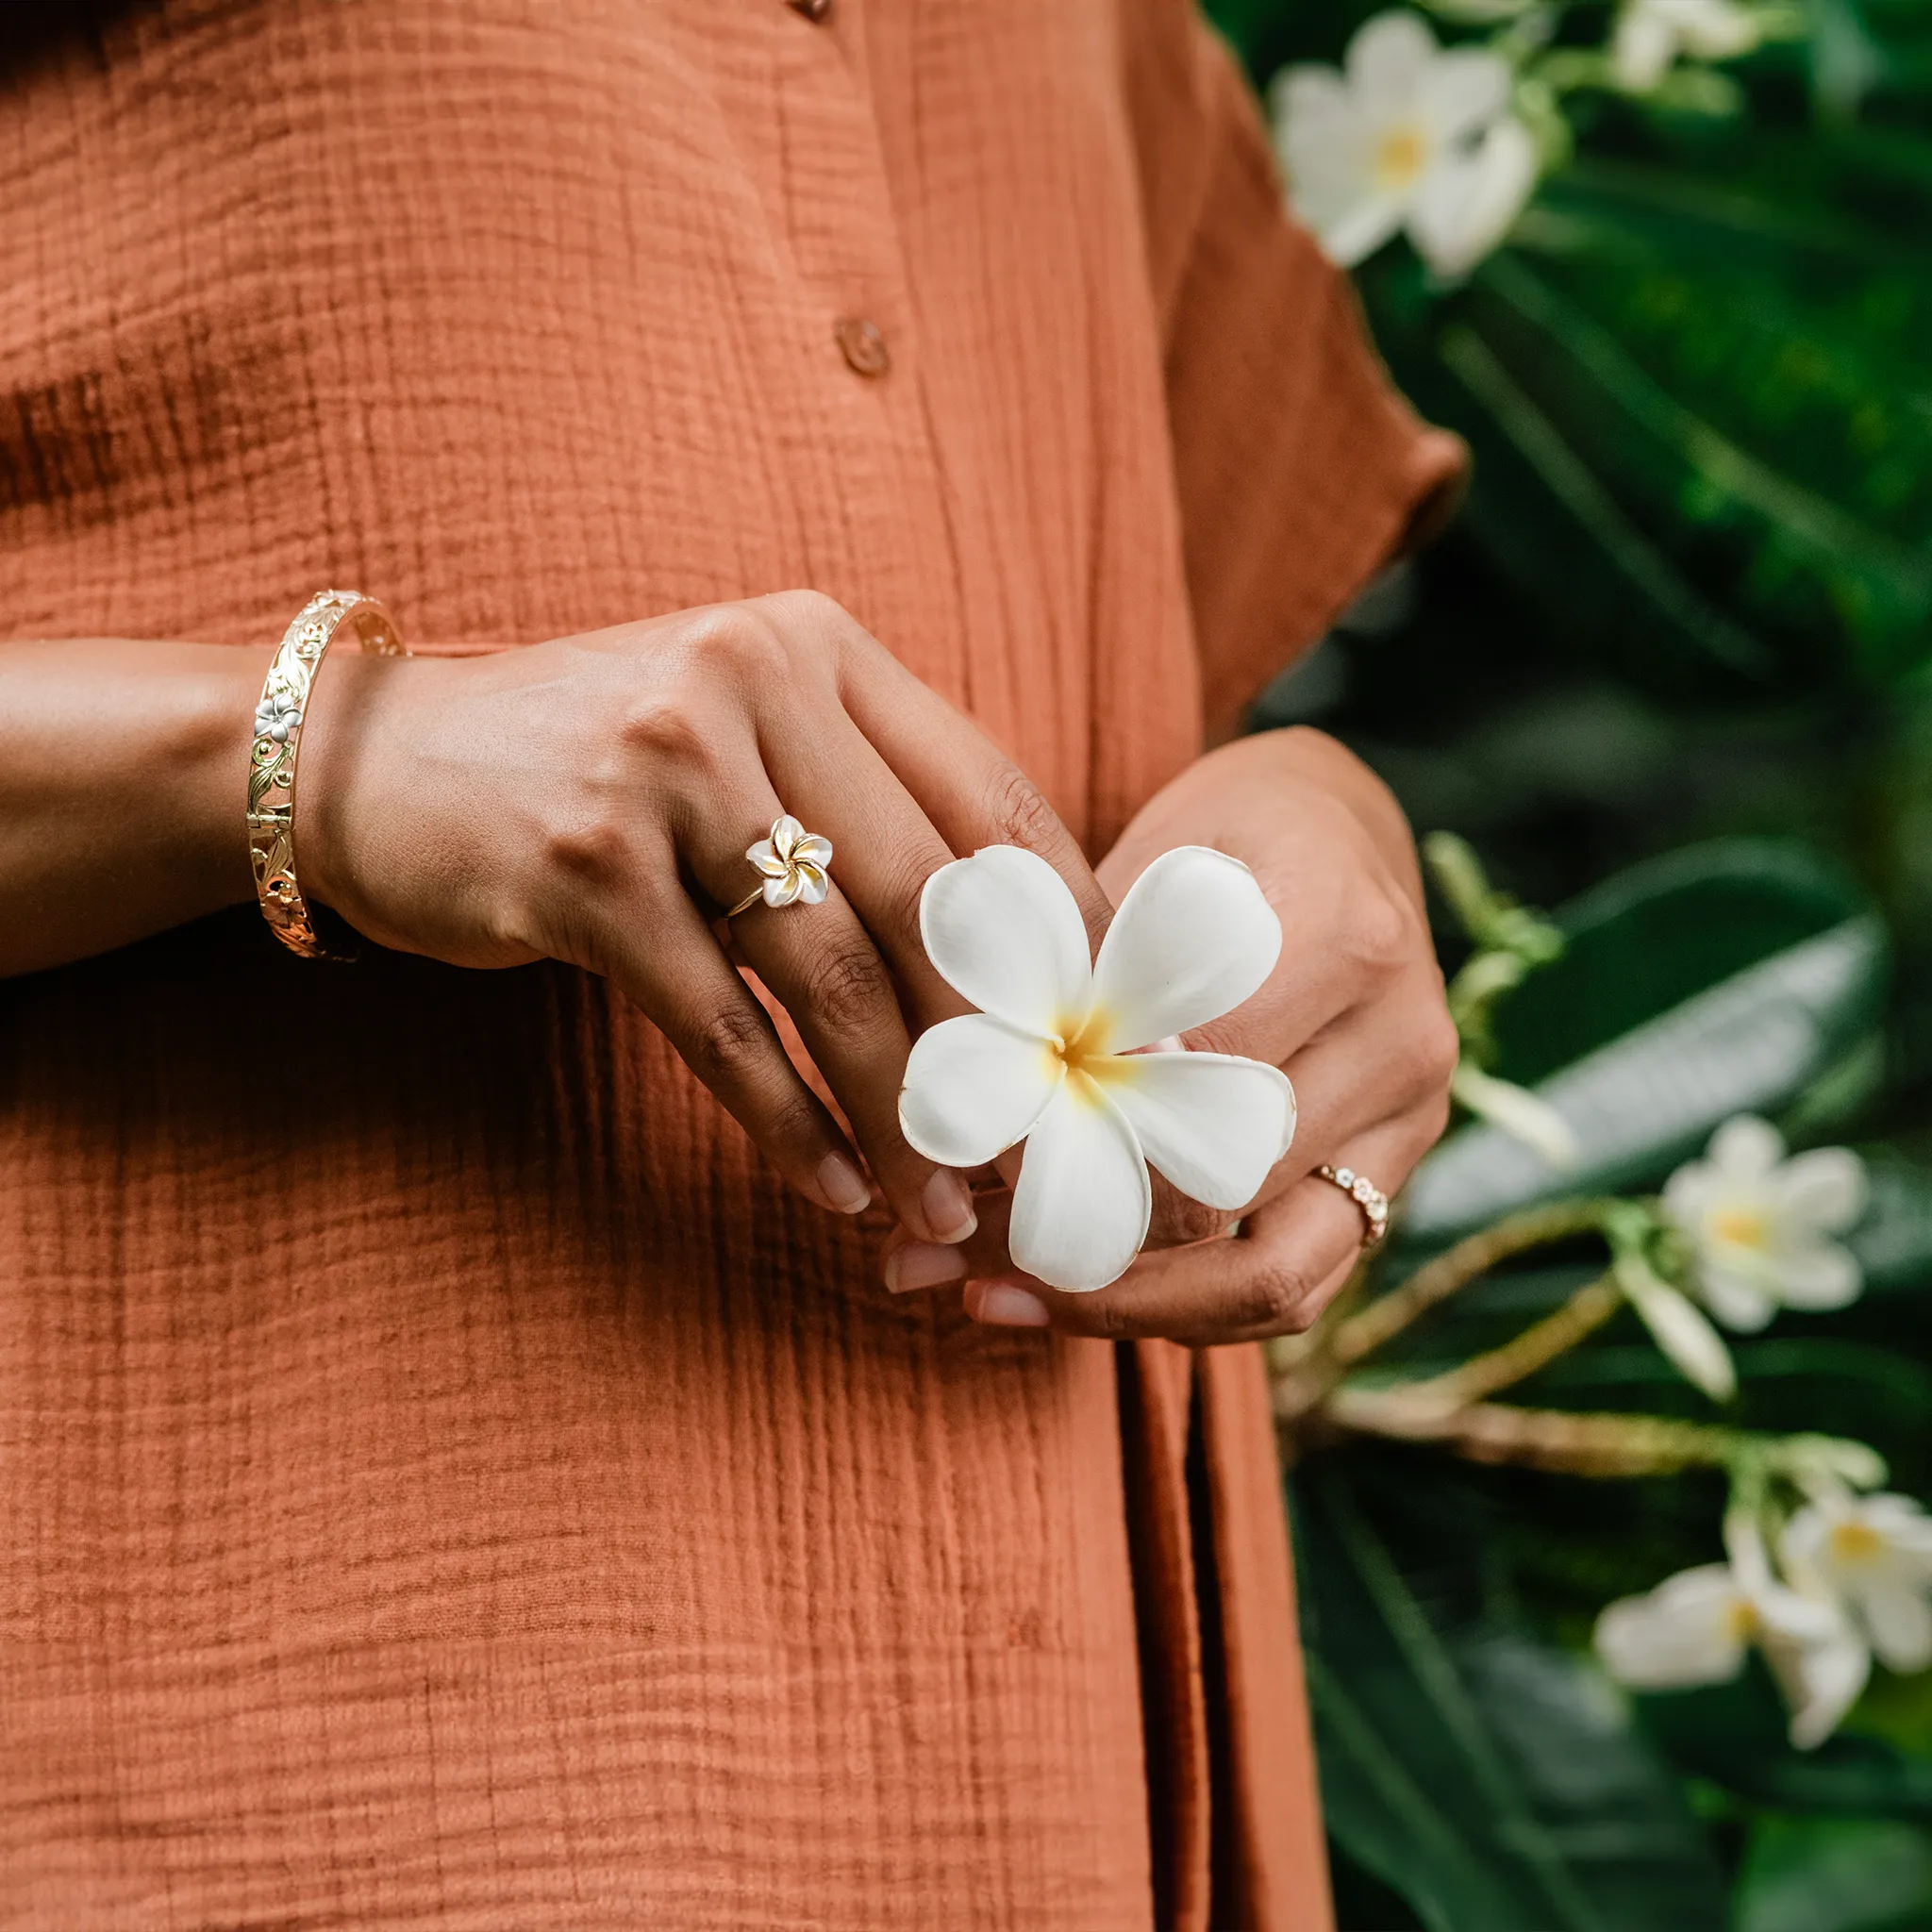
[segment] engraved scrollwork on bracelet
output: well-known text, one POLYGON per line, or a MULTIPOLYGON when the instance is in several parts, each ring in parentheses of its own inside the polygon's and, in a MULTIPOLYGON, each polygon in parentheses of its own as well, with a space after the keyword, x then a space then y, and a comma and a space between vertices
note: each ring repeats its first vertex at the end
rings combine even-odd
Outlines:
POLYGON ((275 936, 291 951, 309 958, 347 958, 354 955, 325 948, 319 937, 296 875, 293 825, 299 748, 309 696, 325 652, 345 625, 366 653, 407 657, 399 627, 382 605, 353 591, 330 590, 316 594, 291 624, 272 662, 256 714, 248 779, 247 832, 252 864, 260 909, 275 936))

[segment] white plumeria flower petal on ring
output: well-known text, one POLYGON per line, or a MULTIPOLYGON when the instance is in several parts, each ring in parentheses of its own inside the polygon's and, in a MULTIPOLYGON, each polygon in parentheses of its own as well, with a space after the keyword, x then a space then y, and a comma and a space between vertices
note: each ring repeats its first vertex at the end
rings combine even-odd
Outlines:
POLYGON ((776 908, 797 902, 811 905, 823 904, 829 891, 827 872, 833 854, 832 842, 818 835, 808 833, 797 819, 786 813, 774 823, 771 835, 748 847, 745 856, 764 878, 763 896, 767 906, 776 908))
POLYGON ((1671 1175, 1662 1194, 1662 1210, 1690 1246, 1692 1288, 1714 1315, 1736 1331, 1761 1330, 1780 1306, 1818 1311, 1842 1307, 1857 1297, 1863 1282, 1857 1259, 1835 1237, 1848 1231, 1864 1212, 1869 1191, 1864 1163, 1847 1148, 1821 1148, 1786 1159, 1783 1139, 1767 1122, 1740 1115, 1719 1126, 1703 1159, 1687 1163, 1671 1175))
POLYGON ((1281 924, 1249 869, 1206 847, 1182 847, 1158 857, 1127 892, 1094 960, 1073 892, 1046 860, 1020 847, 992 846, 942 868, 927 881, 921 903, 922 937, 936 970, 981 1011, 933 1025, 913 1045, 900 1099, 901 1126, 912 1147, 942 1165, 974 1168, 1024 1141, 1008 1242, 1018 1267, 1064 1291, 1095 1291, 1124 1273, 1145 1240, 1151 1210, 1150 1164, 1184 1192, 1230 1212, 1250 1200, 1294 1134, 1293 1090, 1278 1069, 1234 1056, 1149 1050, 1239 1006, 1266 980, 1280 955, 1281 924))

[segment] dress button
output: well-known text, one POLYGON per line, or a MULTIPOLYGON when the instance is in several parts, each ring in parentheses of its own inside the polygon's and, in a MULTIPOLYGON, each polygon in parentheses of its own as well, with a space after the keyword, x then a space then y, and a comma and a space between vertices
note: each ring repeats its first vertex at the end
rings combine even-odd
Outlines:
POLYGON ((838 319, 834 328, 835 337, 847 363, 856 373, 868 377, 882 375, 891 369, 891 357, 886 341, 878 326, 867 318, 848 316, 838 319))
POLYGON ((822 22, 827 18, 831 11, 833 0, 787 0, 792 9, 812 22, 822 22))

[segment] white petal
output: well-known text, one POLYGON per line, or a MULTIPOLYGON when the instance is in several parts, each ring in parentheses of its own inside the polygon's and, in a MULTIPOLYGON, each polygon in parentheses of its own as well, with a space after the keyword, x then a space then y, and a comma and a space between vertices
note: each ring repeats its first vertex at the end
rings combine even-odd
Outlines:
POLYGON ((1140 875, 1126 894, 1101 945, 1092 978, 1095 1028, 1086 1041, 1090 1052, 1123 1053, 1202 1024, 1237 1007, 1261 986, 1274 967, 1283 942, 1280 923, 1251 871, 1238 860, 1202 846, 1183 846, 1162 854, 1140 875))
POLYGON ((1424 75, 1417 100, 1423 118, 1442 142, 1457 142, 1482 128, 1508 104, 1512 82, 1512 69, 1501 57, 1478 49, 1459 48, 1443 53, 1424 75))
POLYGON ((1626 6, 1617 21, 1611 46, 1611 66, 1620 86, 1632 92, 1646 92, 1658 83, 1675 57, 1677 42, 1674 28, 1651 10, 1641 6, 1626 6))
POLYGON ((1782 1136, 1768 1123, 1755 1116, 1738 1115, 1724 1122, 1714 1133, 1708 1146, 1707 1158, 1722 1174, 1734 1178, 1756 1180, 1769 1176, 1784 1158, 1785 1144, 1782 1136))
POLYGON ((1472 152, 1445 155, 1428 171, 1419 187, 1408 216, 1408 230, 1419 251, 1438 275, 1454 276, 1465 274, 1503 241, 1535 188, 1540 164, 1536 142, 1526 127, 1512 116, 1496 121, 1472 152))
POLYGON ((1720 0, 1703 0, 1703 4, 1683 7, 1679 11, 1678 29, 1686 48, 1702 59, 1722 60, 1755 49, 1762 37, 1759 24, 1748 8, 1720 0))
POLYGON ((1743 1663, 1745 1617, 1741 1595, 1727 1565, 1716 1564, 1679 1573, 1647 1594, 1613 1602, 1600 1614, 1593 1641, 1605 1666, 1620 1682, 1639 1690, 1669 1690, 1724 1681, 1734 1677, 1743 1663))
POLYGON ((1324 254, 1338 267, 1350 269, 1368 258, 1399 231, 1407 209, 1407 199, 1365 190, 1360 197, 1324 219, 1305 213, 1304 218, 1315 230, 1324 254))
POLYGON ((762 875, 772 878, 783 878, 789 869, 785 861, 777 856, 769 838, 747 847, 746 858, 762 875))
POLYGON ((773 825, 770 841, 780 859, 790 860, 797 842, 804 835, 804 828, 797 819, 789 814, 783 814, 773 825))
POLYGON ((1659 1348, 1686 1378, 1716 1401, 1727 1401, 1736 1391, 1735 1371, 1726 1346, 1702 1312, 1679 1291, 1653 1278, 1650 1284, 1629 1297, 1659 1348))
POLYGON ((1843 1233, 1852 1227, 1864 1213, 1870 1196, 1866 1163, 1851 1149, 1826 1146, 1799 1154, 1787 1162, 1774 1178, 1774 1189, 1784 1212, 1827 1233, 1843 1233))
POLYGON ((1814 1643, 1795 1643, 1774 1639, 1764 1642, 1765 1655, 1790 1710, 1790 1740, 1799 1749, 1813 1749, 1833 1732, 1862 1691, 1870 1672, 1870 1653, 1863 1641, 1847 1628, 1830 1640, 1814 1643))
POLYGON ((1065 1080, 1028 1136, 1014 1194, 1008 1236, 1009 1254, 1017 1266, 1054 1287, 1075 1291, 1098 1290, 1124 1274, 1144 1242, 1151 1211, 1151 1186, 1141 1148, 1126 1119, 1094 1082, 1076 1073, 1065 1080))
POLYGON ((833 847, 830 841, 818 834, 807 834, 794 843, 791 856, 795 862, 808 862, 823 868, 829 867, 833 857, 833 847))
POLYGON ((1932 1610, 1922 1592, 1901 1577, 1878 1573, 1866 1577, 1852 1595, 1877 1655, 1890 1670, 1904 1674, 1917 1673, 1932 1663, 1932 1610))
POLYGON ((1776 1301, 1757 1281, 1740 1273, 1702 1259, 1695 1272, 1697 1292, 1713 1314, 1734 1332, 1756 1333, 1767 1325, 1776 1309, 1776 1301))
POLYGON ((1405 111, 1413 100, 1425 73, 1438 55, 1438 42, 1418 14, 1403 8, 1383 12, 1367 21, 1353 37, 1344 56, 1347 76, 1358 103, 1374 118, 1405 111))
POLYGON ((801 874, 788 867, 782 875, 766 879, 763 889, 763 897, 767 906, 775 908, 789 906, 800 896, 803 881, 801 874))
POLYGON ((1821 1310, 1841 1308, 1856 1300, 1862 1290, 1862 1274, 1857 1262, 1848 1250, 1835 1243, 1823 1242, 1812 1245, 1786 1248, 1765 1255, 1764 1263, 1767 1283, 1786 1305, 1799 1309, 1821 1310))
POLYGON ((1044 1039, 1062 1038, 1083 1021, 1091 1004, 1091 958, 1083 920, 1070 889, 1047 860, 1019 846, 991 846, 941 868, 927 879, 921 900, 921 934, 927 955, 941 976, 974 1007, 1044 1039))
POLYGON ((1457 1067, 1452 1086, 1453 1096, 1470 1110, 1532 1149, 1552 1169, 1560 1172, 1575 1169, 1581 1158, 1574 1134, 1561 1113, 1544 1098, 1514 1083, 1491 1075, 1466 1057, 1457 1067))
POLYGON ((1056 1093, 1065 1074, 1062 1061, 1041 1040, 978 1013, 945 1021, 927 1029, 912 1045, 899 1099, 899 1118, 906 1139, 921 1154, 944 1165, 967 1169, 984 1164, 1026 1136, 1056 1093))
POLYGON ((1089 1070, 1126 1117, 1149 1163, 1184 1193, 1213 1208, 1231 1211, 1250 1202, 1293 1135, 1295 1097, 1287 1077, 1276 1068, 1244 1058, 1204 1053, 1168 1053, 1114 1057, 1089 1063, 1089 1070))
POLYGON ((793 863, 798 881, 797 901, 807 905, 817 905, 824 902, 828 892, 828 877, 819 866, 800 860, 793 863))

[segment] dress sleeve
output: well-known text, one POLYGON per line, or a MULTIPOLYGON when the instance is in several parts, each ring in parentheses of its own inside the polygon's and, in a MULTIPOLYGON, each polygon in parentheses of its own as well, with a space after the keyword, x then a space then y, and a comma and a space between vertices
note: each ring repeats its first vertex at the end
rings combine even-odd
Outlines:
POLYGON ((1372 346, 1352 286, 1290 217, 1258 107, 1229 52, 1188 0, 1125 0, 1128 101, 1139 156, 1151 275, 1162 330, 1171 433, 1208 731, 1223 736, 1270 677, 1316 639, 1377 568, 1435 534, 1459 501, 1468 455, 1459 439, 1424 425, 1393 388, 1372 346))

